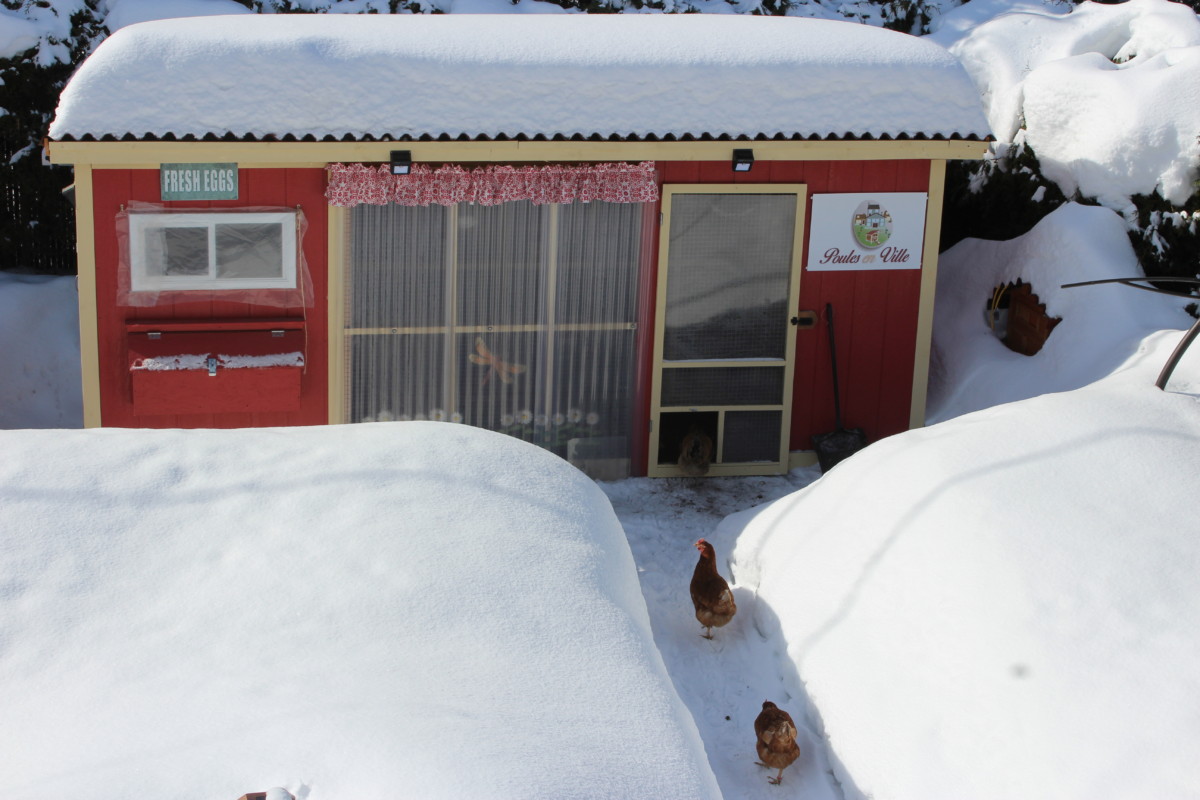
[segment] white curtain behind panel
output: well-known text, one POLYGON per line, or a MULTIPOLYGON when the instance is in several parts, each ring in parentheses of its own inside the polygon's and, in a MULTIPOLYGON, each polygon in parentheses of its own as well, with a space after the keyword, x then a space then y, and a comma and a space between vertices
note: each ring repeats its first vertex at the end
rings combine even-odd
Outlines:
POLYGON ((597 202, 539 206, 523 201, 491 206, 470 205, 414 207, 357 205, 350 212, 350 268, 347 275, 348 421, 425 419, 454 421, 503 432, 566 455, 576 452, 608 459, 628 459, 634 385, 637 288, 646 205, 597 202))

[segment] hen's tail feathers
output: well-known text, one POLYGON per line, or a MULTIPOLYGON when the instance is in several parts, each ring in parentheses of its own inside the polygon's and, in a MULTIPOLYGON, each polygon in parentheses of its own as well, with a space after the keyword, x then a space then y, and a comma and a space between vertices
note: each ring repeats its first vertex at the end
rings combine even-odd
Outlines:
POLYGON ((727 587, 720 597, 714 609, 715 613, 723 615, 731 615, 736 613, 736 603, 732 591, 727 587))
POLYGON ((780 719, 772 723, 763 730, 759 737, 762 742, 772 749, 781 749, 787 747, 796 740, 798 733, 793 724, 786 720, 780 719))

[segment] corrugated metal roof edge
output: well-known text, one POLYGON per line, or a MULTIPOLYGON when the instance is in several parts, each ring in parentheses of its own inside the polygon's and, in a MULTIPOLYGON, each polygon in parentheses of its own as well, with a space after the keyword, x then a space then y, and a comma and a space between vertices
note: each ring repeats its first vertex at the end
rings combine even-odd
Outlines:
POLYGON ((89 133, 78 137, 70 134, 59 137, 54 141, 71 142, 189 142, 429 142, 534 141, 557 142, 638 142, 771 141, 973 141, 988 142, 996 140, 991 134, 982 137, 975 133, 927 134, 923 133, 875 134, 848 131, 841 134, 757 134, 753 135, 707 134, 660 135, 580 134, 526 134, 506 135, 430 134, 397 136, 347 133, 339 137, 334 135, 295 134, 241 135, 230 132, 220 135, 213 133, 201 135, 152 134, 148 132, 140 136, 129 132, 120 136, 110 133, 98 136, 89 133))

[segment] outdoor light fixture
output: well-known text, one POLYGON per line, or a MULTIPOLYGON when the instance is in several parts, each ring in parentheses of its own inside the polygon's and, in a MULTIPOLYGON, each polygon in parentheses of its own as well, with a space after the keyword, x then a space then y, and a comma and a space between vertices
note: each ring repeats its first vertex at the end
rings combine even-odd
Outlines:
POLYGON ((752 149, 734 149, 732 157, 732 168, 734 172, 749 172, 753 166, 754 158, 752 149))
POLYGON ((390 159, 391 173, 394 175, 406 175, 411 173, 412 163, 411 151, 405 150, 399 150, 390 152, 390 159))

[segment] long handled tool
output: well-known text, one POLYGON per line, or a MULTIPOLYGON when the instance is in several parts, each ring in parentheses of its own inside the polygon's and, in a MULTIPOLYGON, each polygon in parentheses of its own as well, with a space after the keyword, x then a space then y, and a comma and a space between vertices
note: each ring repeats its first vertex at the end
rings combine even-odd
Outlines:
POLYGON ((847 429, 843 427, 840 406, 840 395, 834 327, 834 315, 832 303, 826 303, 826 312, 831 358, 836 429, 828 433, 813 436, 813 441, 822 473, 826 472, 838 463, 867 445, 867 436, 861 428, 847 429))

